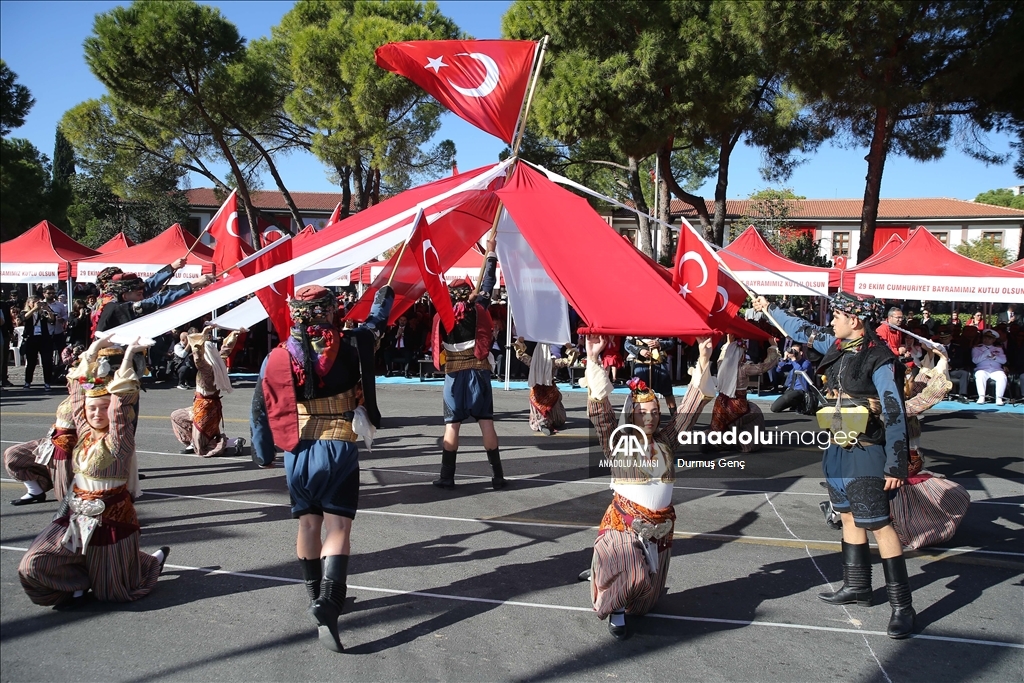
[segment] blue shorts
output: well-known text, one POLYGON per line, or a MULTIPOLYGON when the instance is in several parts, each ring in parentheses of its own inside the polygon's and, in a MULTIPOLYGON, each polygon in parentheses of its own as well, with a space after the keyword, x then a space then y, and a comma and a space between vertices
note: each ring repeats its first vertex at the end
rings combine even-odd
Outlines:
POLYGON ((856 527, 872 530, 877 530, 891 523, 890 510, 890 501, 897 491, 884 491, 884 469, 886 458, 883 445, 856 445, 848 450, 832 443, 824 452, 822 465, 831 502, 834 509, 840 512, 852 513, 856 527))
POLYGON ((451 374, 446 374, 443 395, 445 424, 460 423, 471 417, 478 420, 493 420, 493 404, 491 380, 491 374, 488 370, 468 369, 451 374))
POLYGON ((326 513, 354 519, 358 507, 359 487, 359 471, 358 450, 355 443, 331 440, 301 440, 295 452, 285 452, 284 457, 287 483, 292 505, 292 517, 297 518, 306 514, 322 515, 326 513))

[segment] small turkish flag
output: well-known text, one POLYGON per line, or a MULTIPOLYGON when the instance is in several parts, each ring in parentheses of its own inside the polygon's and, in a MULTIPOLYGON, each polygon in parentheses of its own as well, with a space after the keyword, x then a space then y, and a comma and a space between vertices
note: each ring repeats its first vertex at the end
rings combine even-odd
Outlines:
POLYGON ((746 299, 747 294, 743 287, 727 273, 719 270, 716 295, 711 312, 712 316, 726 315, 731 318, 736 317, 740 307, 746 299))
POLYGON ((340 218, 341 207, 341 203, 338 203, 324 227, 332 225, 335 223, 339 222, 340 218))
POLYGON ((679 239, 674 264, 672 284, 687 302, 700 312, 707 315, 713 312, 719 283, 717 260, 704 240, 694 229, 684 222, 680 229, 679 239))
POLYGON ((213 259, 219 271, 226 271, 247 256, 254 252, 239 235, 238 228, 238 214, 236 200, 236 191, 233 190, 211 220, 208 226, 207 230, 211 237, 216 240, 213 259))
MULTIPOLYGON (((287 339, 291 325, 291 321, 287 301, 294 293, 293 276, 289 277, 260 289, 256 293, 281 341, 287 339)), ((292 237, 286 237, 275 241, 274 246, 261 254, 252 261, 239 268, 247 278, 255 273, 264 271, 292 259, 292 237)))
POLYGON ((406 248, 413 256, 420 271, 426 290, 430 297, 446 330, 450 332, 454 329, 455 321, 455 316, 437 249, 433 243, 429 226, 421 210, 418 214, 415 222, 413 231, 406 248))
POLYGON ((512 143, 514 131, 525 96, 537 43, 533 41, 487 40, 412 41, 386 44, 375 51, 376 62, 380 67, 409 78, 450 110, 468 122, 508 143, 512 143))

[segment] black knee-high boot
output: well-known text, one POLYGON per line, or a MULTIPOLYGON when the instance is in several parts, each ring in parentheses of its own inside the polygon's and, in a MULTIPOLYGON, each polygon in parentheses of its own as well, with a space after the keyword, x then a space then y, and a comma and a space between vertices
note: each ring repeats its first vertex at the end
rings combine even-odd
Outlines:
POLYGON ((499 448, 487 450, 487 457, 492 469, 492 490, 500 490, 508 485, 508 481, 503 478, 503 470, 500 458, 499 448))
POLYGON ((842 605, 856 603, 863 606, 870 606, 872 600, 871 577, 871 563, 869 547, 867 543, 861 544, 852 544, 842 541, 842 550, 844 566, 844 584, 838 591, 821 593, 817 596, 822 600, 832 604, 842 605))
POLYGON ((322 566, 320 558, 312 559, 299 558, 300 565, 306 590, 310 601, 310 606, 319 596, 322 577, 322 566))
POLYGON ((438 478, 431 483, 440 488, 451 489, 455 489, 455 483, 454 476, 456 468, 456 460, 457 450, 442 450, 442 460, 440 473, 438 478))
POLYGON ((320 642, 324 648, 334 652, 340 652, 344 650, 338 631, 338 618, 342 612, 347 591, 347 572, 349 556, 344 555, 323 556, 323 574, 319 597, 309 606, 308 613, 318 628, 320 642))
POLYGON ((910 635, 913 630, 916 613, 913 607, 911 590, 907 573, 905 558, 901 555, 893 558, 883 558, 882 562, 886 583, 886 588, 892 612, 887 631, 888 636, 895 639, 902 639, 910 635))

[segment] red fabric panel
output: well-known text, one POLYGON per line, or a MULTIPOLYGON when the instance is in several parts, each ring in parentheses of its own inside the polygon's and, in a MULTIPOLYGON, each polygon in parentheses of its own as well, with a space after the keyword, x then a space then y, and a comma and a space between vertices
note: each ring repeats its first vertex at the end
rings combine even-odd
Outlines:
POLYGON ((873 253, 879 251, 889 240, 891 236, 895 235, 904 240, 908 238, 909 226, 876 226, 873 244, 873 253))

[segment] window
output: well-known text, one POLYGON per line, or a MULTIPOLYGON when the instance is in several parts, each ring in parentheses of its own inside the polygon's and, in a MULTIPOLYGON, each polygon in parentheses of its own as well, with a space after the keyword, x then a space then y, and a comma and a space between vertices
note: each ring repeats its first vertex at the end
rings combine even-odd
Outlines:
POLYGON ((200 220, 198 217, 191 216, 187 218, 186 224, 186 228, 191 234, 195 235, 199 235, 201 231, 200 220))
POLYGON ((997 248, 1002 248, 1003 234, 1000 230, 999 232, 982 232, 982 240, 989 241, 997 248))
POLYGON ((848 256, 850 249, 850 232, 835 232, 832 236, 832 255, 837 256, 841 255, 848 256))
POLYGON ((945 246, 947 247, 949 246, 948 242, 949 232, 932 232, 932 235, 945 246))

